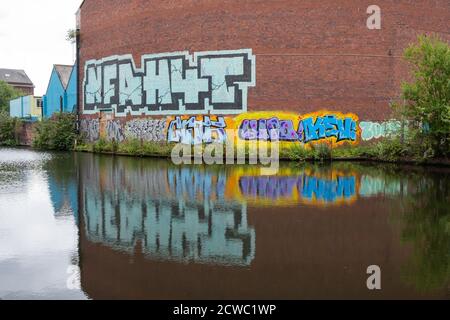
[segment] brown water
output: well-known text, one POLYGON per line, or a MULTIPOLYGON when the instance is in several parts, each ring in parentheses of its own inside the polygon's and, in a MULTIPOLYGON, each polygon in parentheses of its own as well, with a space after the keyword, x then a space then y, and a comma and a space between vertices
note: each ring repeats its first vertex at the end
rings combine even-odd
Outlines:
POLYGON ((427 298, 450 299, 450 169, 355 163, 338 163, 318 165, 283 164, 278 176, 262 177, 255 166, 176 166, 165 160, 102 156, 86 154, 45 153, 19 149, 0 149, 0 298, 5 299, 264 299, 408 299, 427 298), (372 291, 367 288, 367 267, 377 264, 381 269, 381 290, 372 291))

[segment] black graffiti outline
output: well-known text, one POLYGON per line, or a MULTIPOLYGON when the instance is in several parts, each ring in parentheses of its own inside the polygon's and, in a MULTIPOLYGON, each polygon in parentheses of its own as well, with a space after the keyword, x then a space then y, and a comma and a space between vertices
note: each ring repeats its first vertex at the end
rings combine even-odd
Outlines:
POLYGON ((241 49, 243 50, 225 51, 218 53, 199 52, 195 56, 185 52, 179 54, 145 55, 141 57, 142 63, 140 68, 135 67, 134 59, 130 55, 114 56, 98 60, 86 62, 84 74, 83 90, 84 113, 89 114, 95 113, 105 109, 110 110, 115 106, 117 114, 125 116, 128 109, 135 114, 164 115, 177 115, 183 112, 205 114, 209 112, 238 113, 247 111, 247 101, 244 101, 244 92, 248 95, 248 88, 254 86, 256 82, 255 71, 255 57, 250 49, 241 49), (163 105, 162 99, 168 92, 161 94, 157 89, 156 96, 156 104, 147 104, 147 93, 144 89, 144 78, 148 73, 147 62, 155 60, 157 76, 159 73, 160 61, 164 60, 168 62, 170 84, 171 88, 170 92, 172 103, 163 105), (213 83, 212 76, 202 75, 202 61, 206 59, 220 59, 223 58, 243 58, 243 74, 225 76, 225 81, 219 84, 213 83), (198 91, 198 103, 186 103, 185 92, 174 92, 172 87, 173 81, 173 72, 181 72, 181 81, 186 80, 186 74, 188 70, 197 70, 197 80, 203 79, 208 81, 208 91, 198 91), (126 93, 120 92, 119 79, 120 65, 129 64, 134 78, 140 79, 140 85, 132 91, 141 90, 141 104, 134 104, 128 99, 124 105, 120 105, 120 96, 126 93), (212 92, 225 85, 229 88, 234 88, 234 103, 214 103, 212 99, 212 92), (90 80, 90 70, 93 70, 98 80, 100 70, 100 89, 95 92, 87 91, 90 80), (115 77, 109 81, 110 88, 105 93, 105 67, 115 65, 115 77), (172 63, 177 60, 182 60, 182 71, 175 68, 172 63), (105 96, 113 89, 115 94, 110 97, 109 103, 105 103, 105 96), (87 103, 88 95, 94 96, 94 103, 87 103), (196 57, 195 63, 191 63, 192 56, 196 57), (100 92, 101 101, 97 101, 97 96, 100 92))

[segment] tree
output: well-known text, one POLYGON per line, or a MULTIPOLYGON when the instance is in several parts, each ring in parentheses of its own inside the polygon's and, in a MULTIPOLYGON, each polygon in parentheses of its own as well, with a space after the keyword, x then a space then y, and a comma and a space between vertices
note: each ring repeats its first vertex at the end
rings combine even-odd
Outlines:
POLYGON ((77 30, 73 29, 69 29, 68 31, 67 29, 66 36, 66 41, 68 41, 72 44, 74 44, 76 41, 77 34, 77 30))
POLYGON ((4 112, 9 113, 9 102, 14 99, 22 95, 21 91, 14 88, 7 83, 3 81, 0 81, 0 112, 4 112))
POLYGON ((422 150, 424 158, 450 156, 450 45, 435 36, 419 36, 417 44, 413 44, 405 50, 404 57, 413 67, 413 81, 403 83, 402 88, 402 97, 405 101, 405 105, 401 111, 403 115, 413 126, 413 141, 423 146, 422 150))

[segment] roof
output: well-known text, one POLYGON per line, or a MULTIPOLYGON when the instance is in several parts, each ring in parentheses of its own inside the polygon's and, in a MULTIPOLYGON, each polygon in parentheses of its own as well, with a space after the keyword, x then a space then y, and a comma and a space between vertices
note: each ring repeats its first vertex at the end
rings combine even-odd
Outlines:
POLYGON ((11 84, 18 84, 26 86, 33 86, 33 84, 29 77, 27 75, 24 70, 8 69, 0 69, 0 81, 4 81, 11 84))
POLYGON ((72 72, 73 66, 65 65, 54 65, 54 67, 59 77, 64 88, 64 89, 68 89, 67 88, 70 78, 72 72))

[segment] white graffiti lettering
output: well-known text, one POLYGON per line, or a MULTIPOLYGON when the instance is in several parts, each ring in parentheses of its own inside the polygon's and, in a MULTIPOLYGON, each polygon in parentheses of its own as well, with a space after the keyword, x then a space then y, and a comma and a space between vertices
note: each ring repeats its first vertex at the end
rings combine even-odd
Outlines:
POLYGON ((98 60, 88 61, 85 66, 84 85, 84 114, 95 114, 102 110, 113 110, 116 116, 123 117, 129 114, 136 116, 145 115, 163 115, 206 114, 213 112, 217 114, 239 114, 247 111, 248 88, 256 85, 255 57, 250 48, 240 50, 208 52, 201 52, 191 55, 187 52, 179 52, 166 54, 146 55, 142 56, 141 68, 137 68, 131 55, 115 56, 98 60))

